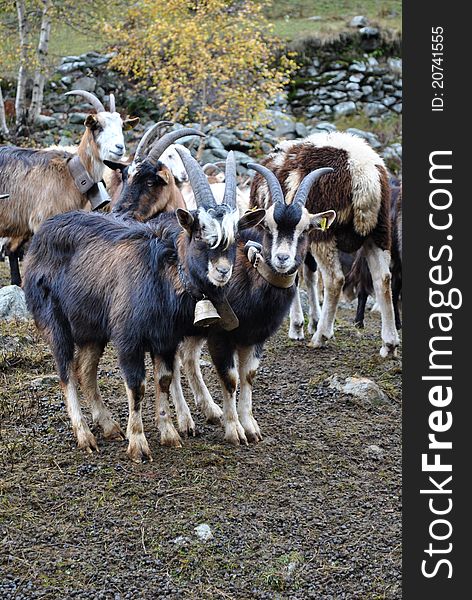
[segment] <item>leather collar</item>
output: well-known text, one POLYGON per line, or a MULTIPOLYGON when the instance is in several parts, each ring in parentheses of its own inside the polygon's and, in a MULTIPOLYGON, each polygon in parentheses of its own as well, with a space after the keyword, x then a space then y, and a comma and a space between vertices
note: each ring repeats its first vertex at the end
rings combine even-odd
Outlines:
POLYGON ((286 289, 290 288, 295 282, 297 276, 297 272, 290 274, 282 274, 275 271, 267 264, 260 250, 262 249, 260 245, 254 242, 248 242, 246 245, 246 250, 248 259, 252 265, 265 280, 270 284, 275 287, 286 289))
POLYGON ((182 263, 179 262, 177 268, 180 281, 186 293, 197 301, 204 300, 206 296, 198 290, 191 283, 183 267, 182 263))

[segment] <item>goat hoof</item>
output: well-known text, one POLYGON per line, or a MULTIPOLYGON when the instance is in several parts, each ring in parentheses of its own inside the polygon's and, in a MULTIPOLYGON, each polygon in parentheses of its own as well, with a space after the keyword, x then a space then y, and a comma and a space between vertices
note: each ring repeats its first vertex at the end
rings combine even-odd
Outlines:
POLYGON ((186 438, 190 436, 195 437, 196 430, 194 421, 190 415, 186 415, 178 419, 178 432, 182 437, 186 438))
POLYGON ((262 436, 257 422, 252 415, 245 419, 241 419, 241 423, 243 427, 248 442, 253 443, 257 443, 262 440, 262 436))
POLYGON ((160 442, 161 446, 178 448, 182 448, 182 441, 177 431, 174 432, 161 432, 161 437, 160 442))
POLYGON ((84 450, 91 455, 94 451, 98 452, 99 450, 98 445, 94 436, 90 430, 81 430, 77 432, 77 440, 78 448, 84 450))
POLYGON ((308 347, 316 349, 321 348, 324 346, 325 346, 326 341, 322 338, 320 339, 312 339, 307 345, 308 347))
POLYGON ((135 463, 141 463, 145 461, 151 462, 153 461, 151 453, 146 439, 144 433, 132 435, 128 446, 127 453, 128 457, 135 463))
POLYGON ((211 404, 213 405, 208 405, 204 410, 205 416, 206 418, 206 422, 212 424, 217 425, 221 424, 221 421, 223 413, 221 408, 215 403, 211 404))
POLYGON ((126 437, 118 423, 112 420, 111 420, 105 425, 102 424, 103 435, 105 439, 112 441, 123 441, 126 437))
POLYGON ((364 329, 364 322, 362 321, 355 321, 354 324, 355 327, 360 329, 364 329))
POLYGON ((380 356, 383 358, 389 358, 387 357, 393 358, 397 357, 397 345, 393 344, 386 344, 381 347, 380 352, 380 356))
POLYGON ((289 332, 289 338, 293 340, 298 341, 303 340, 305 336, 304 335, 303 324, 292 324, 294 325, 290 325, 289 332))
POLYGON ((228 443, 237 446, 241 444, 248 445, 248 441, 245 434, 243 427, 238 423, 234 423, 227 424, 225 428, 225 433, 224 440, 228 443))

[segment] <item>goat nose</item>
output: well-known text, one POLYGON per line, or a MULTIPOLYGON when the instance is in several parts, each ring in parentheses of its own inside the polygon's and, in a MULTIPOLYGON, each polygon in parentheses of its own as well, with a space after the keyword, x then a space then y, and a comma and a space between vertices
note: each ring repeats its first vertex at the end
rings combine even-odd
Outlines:
POLYGON ((276 257, 279 263, 283 264, 287 262, 289 260, 290 256, 287 254, 278 253, 277 255, 276 253, 276 257))
POLYGON ((118 150, 122 151, 124 149, 124 145, 122 144, 115 144, 115 146, 118 150))
POLYGON ((227 275, 230 269, 229 268, 229 267, 218 266, 217 269, 217 270, 222 276, 227 275))

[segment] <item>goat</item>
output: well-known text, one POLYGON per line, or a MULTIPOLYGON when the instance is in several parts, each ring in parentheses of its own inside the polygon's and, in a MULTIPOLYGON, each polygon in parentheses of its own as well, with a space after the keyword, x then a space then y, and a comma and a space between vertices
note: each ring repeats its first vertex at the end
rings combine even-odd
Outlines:
MULTIPOLYGON (((163 445, 178 445, 179 437, 169 416, 168 395, 177 347, 184 336, 198 333, 193 320, 196 304, 202 296, 217 302, 224 298, 224 289, 232 274, 238 231, 256 224, 265 214, 264 209, 239 218, 235 206, 235 170, 234 155, 228 157, 227 192, 223 206, 216 204, 203 174, 195 165, 189 174, 198 204, 197 211, 180 210, 164 215, 154 227, 109 215, 76 211, 52 217, 42 225, 33 239, 26 261, 24 288, 27 304, 39 329, 48 341, 55 360, 68 411, 79 447, 91 452, 97 448, 97 443, 84 418, 79 404, 77 386, 79 382, 92 407, 93 418, 102 428, 106 437, 118 437, 121 431, 99 394, 96 379, 98 361, 106 344, 111 341, 116 348, 129 402, 129 416, 127 432, 129 457, 136 462, 152 458, 142 425, 141 410, 145 385, 144 353, 150 352, 154 365, 155 380, 160 391, 156 406, 156 417, 163 445)), ((147 172, 138 166, 131 185, 140 186, 147 179, 147 172)))
MULTIPOLYGON (((95 95, 82 90, 75 90, 67 93, 81 96, 88 100, 96 110, 96 114, 89 114, 84 122, 85 130, 75 154, 62 149, 47 149, 37 150, 6 146, 0 148, 0 188, 11 195, 8 199, 0 200, 0 237, 8 237, 16 240, 16 245, 20 245, 34 234, 44 220, 53 215, 86 207, 88 200, 85 192, 88 188, 95 189, 94 184, 101 182, 105 168, 104 160, 117 160, 123 156, 125 149, 123 130, 134 126, 140 119, 130 118, 123 120, 115 110, 114 95, 110 94, 109 112, 95 95), (69 168, 73 163, 77 169, 78 184, 69 168)), ((20 285, 19 272, 13 283, 20 285)))
MULTIPOLYGON (((181 151, 190 154, 190 149, 180 145, 171 145, 162 155, 160 159, 171 171, 181 192, 186 206, 190 209, 195 208, 195 198, 187 176, 183 161, 181 157, 181 151)), ((203 170, 209 182, 213 195, 218 203, 222 202, 225 188, 224 181, 225 181, 224 174, 218 166, 212 163, 208 163, 203 166, 203 170), (213 173, 209 172, 213 169, 213 173)), ((240 213, 243 215, 249 204, 248 199, 248 194, 237 186, 237 202, 240 213)))
MULTIPOLYGON (((320 318, 310 344, 317 349, 333 336, 334 319, 344 280, 338 254, 339 250, 354 252, 363 245, 373 280, 373 284, 382 314, 382 336, 381 356, 395 355, 399 340, 395 326, 391 290, 391 277, 389 268, 391 243, 390 206, 390 192, 387 173, 382 159, 363 139, 341 132, 313 134, 302 140, 282 142, 262 163, 274 171, 290 203, 303 177, 309 172, 321 166, 332 166, 336 172, 333 176, 324 180, 310 192, 306 207, 311 211, 333 208, 337 214, 337 219, 333 226, 325 232, 315 231, 311 234, 311 251, 321 271, 325 292, 320 318)), ((251 189, 250 206, 268 207, 270 200, 266 184, 260 175, 255 176, 251 189)), ((304 319, 298 291, 291 312, 290 337, 302 340, 304 319)), ((295 249, 287 243, 285 255, 288 262, 295 249)))
MULTIPOLYGON (((353 259, 347 255, 343 257, 341 252, 341 263, 346 276, 343 291, 347 297, 351 299, 356 295, 358 300, 355 321, 355 325, 360 328, 364 327, 365 308, 368 297, 374 293, 372 278, 369 271, 364 249, 360 248, 353 259), (344 265, 349 263, 349 268, 345 270, 344 265)), ((401 320, 399 306, 399 302, 402 286, 401 237, 401 187, 391 185, 391 213, 390 218, 392 230, 392 249, 390 269, 391 273, 392 298, 395 322, 397 330, 401 329, 401 320)))
MULTIPOLYGON (((319 168, 304 178, 290 205, 286 203, 279 183, 274 174, 263 166, 250 163, 249 167, 261 174, 267 181, 272 201, 261 224, 262 228, 254 228, 245 232, 239 241, 233 277, 228 284, 226 297, 239 322, 239 327, 227 331, 217 324, 199 335, 186 338, 181 347, 180 356, 197 405, 201 405, 209 421, 217 421, 222 414, 225 440, 236 445, 250 441, 255 442, 261 440, 261 432, 252 412, 252 389, 264 344, 268 338, 276 332, 288 312, 296 291, 295 281, 298 268, 302 264, 309 246, 309 233, 323 226, 329 227, 335 218, 335 212, 330 210, 317 214, 310 214, 304 205, 310 189, 319 178, 333 170, 329 168, 319 168), (198 360, 205 336, 209 351, 220 379, 223 396, 223 411, 214 403, 202 378, 198 360), (239 374, 240 398, 236 408, 236 392, 239 374), (286 259, 286 247, 288 243, 294 251, 286 259)), ((180 431, 195 429, 181 389, 178 369, 174 369, 174 379, 171 386, 180 431)), ((184 164, 190 160, 182 152, 184 164)))
MULTIPOLYGON (((166 134, 164 143, 150 144, 156 138, 155 132, 160 131, 163 125, 172 124, 166 121, 156 124, 145 133, 138 146, 133 160, 130 164, 105 162, 112 176, 108 178, 108 188, 112 199, 110 205, 112 212, 119 214, 125 212, 132 218, 142 221, 148 220, 162 211, 172 211, 178 208, 187 208, 171 171, 161 160, 162 156, 162 148, 167 148, 175 140, 190 134, 204 136, 202 132, 194 133, 198 130, 183 128, 166 134), (143 162, 151 165, 152 171, 155 175, 153 179, 148 180, 148 186, 146 191, 139 189, 138 194, 131 200, 123 193, 128 187, 137 168, 141 166, 143 162)), ((133 188, 135 195, 138 188, 133 188)))

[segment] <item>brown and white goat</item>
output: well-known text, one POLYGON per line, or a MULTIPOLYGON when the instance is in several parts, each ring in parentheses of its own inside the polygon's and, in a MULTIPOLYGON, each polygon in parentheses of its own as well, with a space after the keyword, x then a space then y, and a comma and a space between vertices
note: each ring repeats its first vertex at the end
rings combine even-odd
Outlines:
MULTIPOLYGON (((169 132, 164 136, 166 141, 164 145, 160 143, 160 136, 163 126, 173 124, 167 121, 163 121, 155 124, 145 132, 137 147, 133 160, 129 163, 111 163, 105 161, 107 168, 105 174, 106 187, 111 199, 108 209, 114 212, 122 212, 123 196, 123 190, 130 184, 139 165, 150 157, 156 169, 156 181, 159 185, 148 189, 146 194, 141 194, 139 207, 131 208, 131 217, 140 221, 148 220, 163 211, 171 212, 180 208, 186 208, 185 202, 171 170, 163 163, 161 153, 163 147, 169 145, 169 140, 183 138, 183 133, 191 130, 184 128, 169 132), (147 207, 143 206, 146 201, 147 207)), ((193 136, 196 130, 191 129, 193 136)), ((205 136, 200 131, 198 135, 205 136)))
MULTIPOLYGON (((85 121, 85 131, 75 154, 59 148, 35 150, 10 146, 0 147, 0 189, 9 194, 9 198, 0 200, 0 237, 12 238, 11 247, 14 241, 18 247, 35 233, 44 220, 53 215, 85 207, 88 201, 87 197, 77 186, 69 169, 69 162, 76 154, 89 177, 95 184, 102 180, 105 167, 104 160, 118 160, 123 156, 125 149, 123 130, 132 127, 138 122, 138 118, 123 120, 115 108, 115 99, 110 93, 110 104, 108 112, 96 96, 83 90, 76 90, 67 93, 81 96, 88 100, 96 110, 96 114, 89 114, 85 121)), ((18 285, 20 281, 11 281, 18 285)))
MULTIPOLYGON (((262 163, 276 174, 288 202, 292 200, 302 180, 309 172, 321 167, 331 167, 335 170, 332 176, 321 181, 317 187, 311 190, 306 205, 310 213, 331 209, 337 212, 337 219, 327 231, 314 231, 311 235, 311 249, 322 274, 325 290, 320 318, 310 345, 319 348, 334 335, 334 319, 344 281, 344 277, 339 258, 339 250, 352 253, 363 246, 382 316, 382 337, 381 356, 394 355, 399 342, 395 324, 392 302, 390 264, 391 237, 390 210, 390 190, 387 172, 382 158, 361 138, 342 132, 317 133, 302 140, 282 142, 262 163)), ((256 175, 251 188, 250 205, 267 208, 271 202, 267 184, 260 175, 256 175)), ((304 319, 298 293, 291 308, 291 336, 302 340, 304 319)), ((293 261, 294 245, 287 242, 283 258, 289 270, 293 261)))

